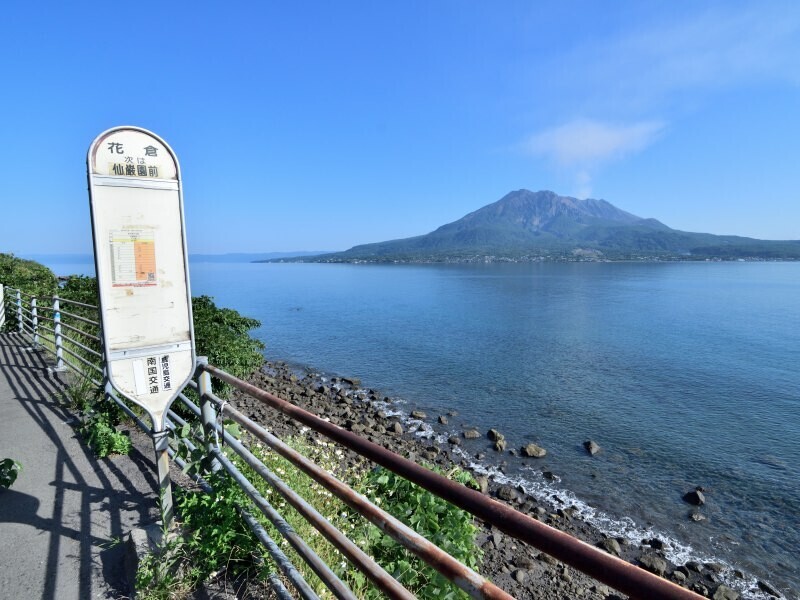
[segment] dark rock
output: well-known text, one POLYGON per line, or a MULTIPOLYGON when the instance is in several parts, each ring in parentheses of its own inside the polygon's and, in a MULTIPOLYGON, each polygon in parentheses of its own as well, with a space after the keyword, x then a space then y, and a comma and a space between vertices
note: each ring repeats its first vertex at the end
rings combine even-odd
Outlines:
POLYGON ((461 438, 456 435, 452 435, 448 437, 448 443, 452 444, 457 446, 461 444, 461 438))
POLYGON ((607 586, 600 584, 596 584, 591 586, 590 591, 593 592, 603 598, 606 598, 612 594, 613 594, 613 590, 607 586))
POLYGON ((494 450, 501 452, 505 450, 507 445, 507 443, 504 439, 500 439, 495 442, 494 446, 494 450))
POLYGON ((683 497, 683 500, 693 505, 700 506, 704 505, 706 501, 702 491, 696 489, 686 493, 683 497))
POLYGON ((550 480, 554 480, 556 478, 555 474, 551 471, 542 471, 542 476, 546 479, 550 480))
POLYGON ((667 568, 667 564, 665 560, 655 555, 644 555, 639 558, 640 565, 647 570, 654 573, 659 576, 663 577, 665 575, 667 568))
POLYGON ((704 563, 704 567, 709 571, 719 574, 723 572, 725 568, 723 564, 712 562, 707 562, 709 563, 704 563))
POLYGON ((547 554, 542 552, 537 557, 537 559, 549 565, 554 566, 559 564, 558 560, 551 556, 547 554))
POLYGON ((411 418, 422 420, 426 419, 427 417, 426 413, 422 411, 416 410, 415 410, 410 413, 411 418))
POLYGON ((677 570, 672 573, 672 576, 673 580, 680 584, 684 583, 685 582, 687 578, 686 574, 681 571, 677 570))
POLYGON ((738 592, 730 588, 723 584, 720 584, 715 590, 711 600, 738 600, 740 596, 738 592))
POLYGON ((757 584, 759 589, 769 595, 775 597, 780 597, 780 593, 773 587, 768 583, 758 579, 757 584))
POLYGON ((697 573, 701 573, 703 569, 702 565, 698 562, 694 561, 687 561, 682 568, 686 568, 690 571, 693 571, 697 573))
POLYGON ((498 497, 503 500, 510 501, 516 500, 518 495, 517 491, 511 486, 503 485, 498 489, 497 494, 498 497))
POLYGON ((646 543, 653 548, 659 550, 664 548, 664 542, 661 540, 657 538, 652 538, 648 540, 647 539, 646 543))
POLYGON ((477 439, 481 437, 481 435, 479 431, 478 430, 473 428, 474 429, 469 429, 464 431, 462 436, 466 439, 477 439))
POLYGON ((546 456, 546 450, 535 444, 531 443, 521 449, 521 456, 540 458, 546 456))
POLYGON ((499 548, 502 543, 502 533, 498 530, 492 527, 491 538, 495 547, 499 548))
POLYGON ((621 552, 621 548, 619 543, 613 538, 606 538, 599 543, 598 546, 610 554, 617 556, 619 556, 621 552))
POLYGON ((516 566, 522 569, 529 569, 533 568, 534 564, 533 559, 528 556, 516 556, 513 561, 516 566))
POLYGON ((487 437, 492 441, 504 440, 504 435, 495 429, 490 429, 487 434, 487 437))
POLYGON ((446 416, 442 415, 441 414, 438 418, 438 420, 439 424, 446 425, 448 424, 448 420, 446 416))
POLYGON ((596 454, 601 450, 600 446, 592 440, 586 440, 583 444, 584 447, 590 455, 594 456, 596 454))

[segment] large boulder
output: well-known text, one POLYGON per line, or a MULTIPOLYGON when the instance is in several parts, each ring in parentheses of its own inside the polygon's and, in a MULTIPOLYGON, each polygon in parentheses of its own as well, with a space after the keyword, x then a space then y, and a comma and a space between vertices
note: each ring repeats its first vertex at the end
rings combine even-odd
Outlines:
POLYGON ((546 450, 543 448, 533 443, 529 443, 521 449, 521 456, 540 458, 546 456, 546 450))
POLYGON ((504 439, 504 435, 497 430, 493 428, 488 431, 487 436, 491 441, 497 441, 502 440, 504 439))
POLYGON ((616 539, 612 538, 607 538, 598 544, 598 548, 599 547, 609 553, 616 556, 620 556, 621 551, 621 547, 619 543, 616 539))
POLYGON ((497 495, 500 499, 508 501, 515 501, 518 497, 518 492, 512 487, 507 485, 503 485, 497 490, 497 495))
POLYGON ((663 578, 667 569, 667 564, 665 560, 655 555, 643 555, 639 560, 640 565, 645 569, 663 578))
POLYGON ((739 600, 740 594, 736 591, 721 583, 716 589, 712 597, 712 600, 739 600))
POLYGON ((586 440, 583 444, 584 447, 590 455, 594 456, 596 454, 601 450, 600 446, 593 440, 586 440))
POLYGON ((693 505, 700 506, 704 505, 706 501, 704 495, 701 490, 696 489, 686 493, 683 497, 684 501, 685 501, 693 505))

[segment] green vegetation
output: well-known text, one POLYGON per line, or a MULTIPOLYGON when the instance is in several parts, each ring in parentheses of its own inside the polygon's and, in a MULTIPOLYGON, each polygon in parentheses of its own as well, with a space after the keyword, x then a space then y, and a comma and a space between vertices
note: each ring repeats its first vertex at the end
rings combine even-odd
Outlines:
MULTIPOLYGON (((217 307, 210 296, 192 297, 192 306, 195 336, 196 352, 198 356, 207 356, 210 364, 214 365, 239 378, 246 378, 262 366, 264 359, 262 352, 264 345, 258 340, 250 336, 249 332, 261 326, 258 320, 246 317, 232 309, 217 307)), ((229 386, 217 382, 214 392, 220 397, 225 398, 230 394, 229 386)))
MULTIPOLYGON (((223 471, 203 475, 213 488, 214 492, 176 490, 176 507, 183 526, 183 537, 164 545, 160 551, 172 568, 157 572, 158 559, 148 560, 141 568, 137 580, 144 598, 183 597, 162 595, 172 585, 186 593, 208 577, 224 571, 229 581, 243 576, 260 582, 278 568, 242 521, 239 513, 243 508, 258 519, 316 592, 325 599, 333 596, 279 533, 223 471)), ((290 445, 385 510, 471 567, 477 568, 481 552, 474 544, 476 529, 468 514, 397 476, 381 469, 368 470, 365 463, 344 469, 343 452, 332 443, 293 438, 290 445)), ((390 573, 421 598, 467 598, 466 594, 361 517, 274 451, 256 441, 249 444, 251 451, 273 472, 368 554, 374 557, 390 573)), ((231 459, 289 524, 360 598, 371 599, 384 597, 364 575, 351 567, 341 554, 282 497, 236 456, 228 451, 231 459)), ((193 472, 201 465, 200 452, 190 453, 184 445, 180 450, 193 472)), ((467 473, 455 470, 447 475, 463 484, 472 480, 467 473)))
MULTIPOLYGON (((0 285, 17 288, 28 294, 36 296, 52 296, 59 285, 55 275, 46 267, 37 262, 16 257, 12 254, 0 254, 0 285)), ((14 310, 6 310, 5 331, 14 331, 17 326, 17 317, 14 310)), ((6 294, 6 305, 10 306, 14 299, 6 294)))
MULTIPOLYGON (((360 493, 381 503, 381 507, 448 553, 472 569, 478 569, 482 551, 475 545, 476 528, 470 515, 420 487, 385 469, 378 468, 369 472, 358 486, 360 493)), ((386 537, 376 527, 366 524, 355 531, 355 539, 366 539, 370 555, 401 583, 422 598, 438 599, 467 598, 467 594, 457 589, 444 577, 391 539, 386 537)), ((455 470, 446 475, 463 484, 475 484, 468 472, 455 470)))
POLYGON ((0 461, 0 488, 9 488, 16 480, 21 469, 22 471, 20 463, 10 458, 6 458, 1 460, 0 461))
POLYGON ((78 378, 69 386, 65 392, 70 404, 70 408, 80 414, 81 420, 78 430, 88 445, 98 457, 103 458, 113 454, 129 454, 131 447, 130 438, 116 430, 116 426, 122 422, 125 416, 121 409, 113 402, 105 400, 103 392, 86 379, 78 378))

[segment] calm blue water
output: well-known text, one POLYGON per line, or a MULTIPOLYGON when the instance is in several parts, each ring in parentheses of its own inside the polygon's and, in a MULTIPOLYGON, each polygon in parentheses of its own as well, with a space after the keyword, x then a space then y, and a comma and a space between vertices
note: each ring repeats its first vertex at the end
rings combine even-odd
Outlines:
POLYGON ((549 451, 546 458, 536 461, 496 455, 483 440, 468 448, 469 453, 486 452, 487 467, 506 459, 506 476, 540 494, 554 494, 580 507, 588 519, 609 530, 635 539, 653 533, 670 537, 674 559, 687 558, 687 553, 722 560, 789 590, 800 590, 800 312, 800 263, 654 263, 410 266, 197 263, 192 266, 192 293, 213 295, 218 303, 263 321, 257 335, 267 344, 266 357, 361 379, 362 383, 436 415, 455 408, 460 415, 434 433, 444 435, 465 425, 498 428, 515 448, 534 440, 549 451), (699 484, 707 489, 706 522, 690 523, 681 495, 699 484), (604 449, 590 458, 580 445, 590 437, 604 449), (561 481, 546 482, 540 471, 555 471, 561 481))

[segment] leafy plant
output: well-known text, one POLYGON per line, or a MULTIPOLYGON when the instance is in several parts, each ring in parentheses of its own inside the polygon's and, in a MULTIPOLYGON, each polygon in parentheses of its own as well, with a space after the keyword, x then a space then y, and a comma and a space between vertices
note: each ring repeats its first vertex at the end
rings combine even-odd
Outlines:
MULTIPOLYGON (((261 326, 258 320, 243 316, 233 309, 217 307, 211 297, 204 295, 192 298, 192 304, 196 349, 197 355, 207 356, 210 364, 218 367, 239 378, 246 378, 262 366, 264 359, 262 352, 264 346, 262 342, 250 336, 249 332, 261 326)), ((215 383, 215 394, 225 399, 230 393, 230 388, 225 384, 215 383)))
POLYGON ((20 463, 10 458, 7 458, 0 460, 0 488, 9 488, 16 480, 21 469, 20 463))
POLYGON ((90 447, 98 457, 103 458, 112 454, 128 454, 131 449, 131 441, 127 436, 117 431, 115 427, 122 421, 124 414, 116 404, 105 399, 101 391, 90 382, 81 378, 72 383, 66 392, 72 408, 84 416, 83 423, 77 428, 90 447))
MULTIPOLYGON (((420 487, 385 469, 377 468, 368 473, 360 483, 359 491, 417 532, 469 567, 476 570, 481 558, 481 551, 475 544, 476 528, 470 515, 420 487)), ((406 587, 422 598, 440 599, 467 598, 467 594, 457 588, 444 577, 373 526, 365 523, 355 535, 355 539, 366 539, 369 553, 391 574, 406 587)), ((446 475, 463 484, 474 483, 469 473, 459 470, 454 470, 446 475)))
POLYGON ((129 453, 131 449, 131 441, 127 436, 119 432, 107 422, 106 418, 100 413, 95 413, 90 417, 80 429, 88 444, 98 457, 103 458, 113 454, 125 455, 129 453))
POLYGON ((192 590, 191 582, 182 576, 181 569, 186 558, 184 546, 181 539, 176 539, 165 543, 153 553, 146 554, 140 561, 137 569, 135 582, 136 598, 140 600, 173 600, 187 598, 192 590))
POLYGON ((203 581, 211 574, 224 568, 233 576, 246 572, 260 572, 264 551, 239 514, 240 507, 247 506, 248 502, 244 493, 223 470, 206 476, 213 489, 212 493, 201 491, 187 491, 180 488, 176 489, 176 504, 185 530, 183 544, 186 551, 191 557, 188 566, 188 578, 193 582, 203 581))

